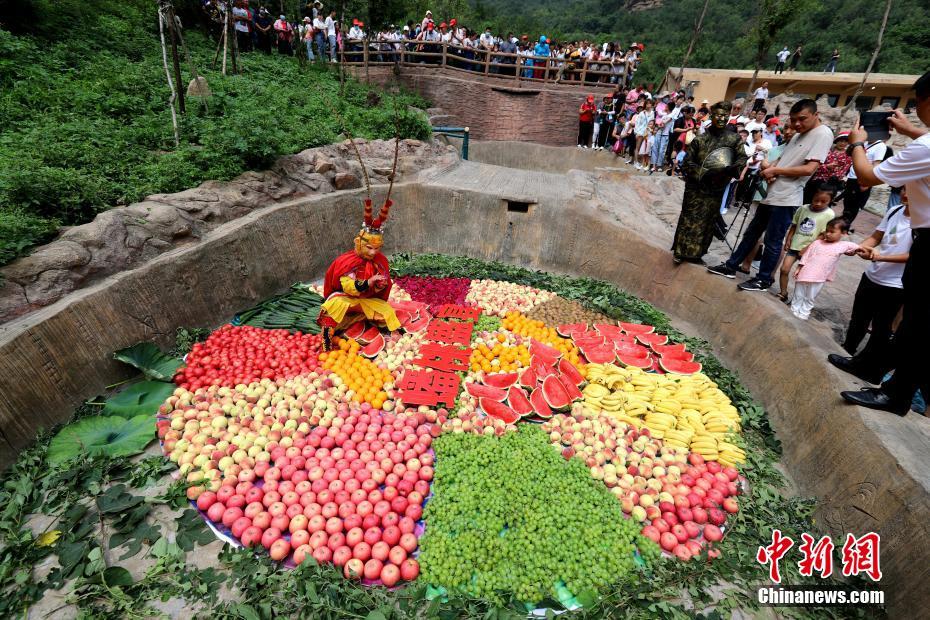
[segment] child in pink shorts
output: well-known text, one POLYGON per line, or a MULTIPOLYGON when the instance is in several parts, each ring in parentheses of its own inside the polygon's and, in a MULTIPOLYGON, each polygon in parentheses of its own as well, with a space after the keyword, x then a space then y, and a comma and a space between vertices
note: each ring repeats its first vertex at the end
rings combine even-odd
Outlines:
POLYGON ((828 222, 824 232, 801 252, 799 267, 796 276, 796 286, 791 308, 793 314, 800 319, 807 320, 814 305, 814 301, 826 282, 834 279, 837 264, 841 255, 855 255, 859 247, 856 243, 841 240, 848 234, 849 224, 842 218, 834 218, 828 222))

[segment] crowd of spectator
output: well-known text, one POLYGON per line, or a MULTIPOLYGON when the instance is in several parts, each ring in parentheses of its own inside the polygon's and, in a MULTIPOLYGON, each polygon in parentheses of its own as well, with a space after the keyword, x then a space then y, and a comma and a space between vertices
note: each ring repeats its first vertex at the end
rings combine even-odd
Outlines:
MULTIPOLYGON (((478 32, 453 19, 437 22, 429 9, 420 21, 409 20, 403 25, 392 24, 373 30, 357 18, 343 24, 333 7, 325 8, 320 0, 305 4, 299 17, 273 16, 265 6, 252 7, 249 0, 233 0, 230 14, 240 53, 257 50, 270 53, 274 47, 282 55, 306 54, 307 60, 361 62, 366 54, 372 62, 397 62, 405 53, 407 62, 438 64, 442 59, 441 47, 445 44, 447 65, 466 70, 513 76, 519 71, 522 77, 556 81, 579 80, 589 83, 631 84, 646 46, 635 41, 626 48, 616 42, 597 44, 588 41, 558 42, 545 35, 535 37, 511 32, 494 34, 490 25, 478 32)), ((217 35, 221 32, 227 18, 227 3, 223 0, 203 0, 203 7, 217 35)))

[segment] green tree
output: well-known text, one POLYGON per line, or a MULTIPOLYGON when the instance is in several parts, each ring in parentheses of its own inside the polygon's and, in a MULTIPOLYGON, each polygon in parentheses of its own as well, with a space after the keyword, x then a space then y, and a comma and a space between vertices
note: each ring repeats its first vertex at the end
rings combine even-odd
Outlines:
POLYGON ((750 38, 755 47, 754 70, 747 92, 751 97, 760 68, 765 61, 777 37, 786 25, 813 5, 813 0, 760 0, 757 17, 750 33, 750 38))

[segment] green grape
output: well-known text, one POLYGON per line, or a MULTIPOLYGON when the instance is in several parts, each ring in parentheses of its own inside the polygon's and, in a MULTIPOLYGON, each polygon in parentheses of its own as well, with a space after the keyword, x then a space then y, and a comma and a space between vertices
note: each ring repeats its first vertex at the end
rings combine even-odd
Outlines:
POLYGON ((427 530, 420 542, 422 574, 431 583, 500 602, 511 597, 530 603, 555 595, 554 585, 561 580, 574 592, 632 579, 637 575, 632 553, 637 546, 648 563, 658 557, 658 546, 639 535, 637 525, 623 517, 615 498, 601 485, 593 485, 588 471, 577 458, 566 462, 537 427, 524 425, 516 432, 500 437, 484 437, 467 433, 441 436, 434 444, 437 456, 432 498, 425 514, 427 530))

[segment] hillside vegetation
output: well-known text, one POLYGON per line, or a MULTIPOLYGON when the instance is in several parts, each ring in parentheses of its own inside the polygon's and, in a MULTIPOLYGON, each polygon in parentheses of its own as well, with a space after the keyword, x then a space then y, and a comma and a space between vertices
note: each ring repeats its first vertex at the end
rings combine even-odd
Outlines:
MULTIPOLYGON (((156 7, 154 0, 68 0, 64 2, 0 0, 5 30, 0 28, 0 107, 5 113, 0 129, 0 265, 52 237, 59 226, 86 223, 102 210, 136 201, 151 193, 179 191, 209 179, 229 179, 248 169, 265 169, 279 156, 334 142, 342 132, 342 119, 356 137, 389 138, 395 136, 394 98, 385 94, 377 105, 369 104, 368 87, 348 79, 342 96, 336 68, 300 66, 295 58, 255 53, 242 55, 243 74, 225 76, 211 67, 216 45, 198 30, 191 7, 177 2, 188 27, 185 34, 196 65, 206 77, 213 94, 207 111, 197 99, 189 98, 186 117, 180 117, 181 145, 175 148, 168 102, 169 92, 162 64, 156 7)), ((420 117, 407 111, 407 104, 425 105, 419 98, 404 94, 397 99, 402 137, 426 138, 430 128, 420 117)), ((191 77, 185 64, 181 64, 185 81, 191 77)))
MULTIPOLYGON (((487 21, 501 30, 536 36, 543 34, 562 40, 588 38, 598 41, 618 40, 628 45, 634 41, 646 43, 646 55, 637 77, 647 81, 660 81, 667 67, 680 64, 690 39, 694 23, 703 5, 703 0, 667 0, 658 8, 631 12, 623 8, 624 1, 576 0, 565 2, 554 0, 497 0, 493 3, 479 1, 480 8, 488 14, 487 21)), ((885 3, 878 0, 818 0, 811 3, 811 8, 786 25, 779 40, 771 51, 769 68, 774 67, 774 54, 783 46, 805 45, 800 70, 821 71, 826 64, 834 47, 839 47, 842 56, 838 67, 839 71, 864 71, 873 50, 885 3)), ((759 6, 755 0, 711 0, 702 36, 688 64, 696 67, 753 68, 753 50, 747 35, 759 6)), ((895 0, 890 16, 882 50, 875 67, 876 72, 920 74, 930 69, 930 3, 925 0, 895 0)))

